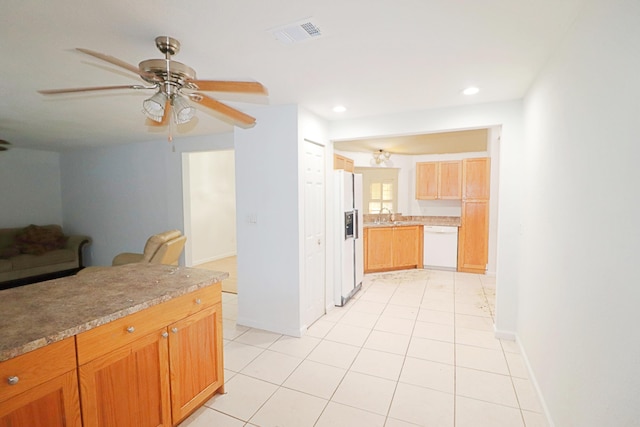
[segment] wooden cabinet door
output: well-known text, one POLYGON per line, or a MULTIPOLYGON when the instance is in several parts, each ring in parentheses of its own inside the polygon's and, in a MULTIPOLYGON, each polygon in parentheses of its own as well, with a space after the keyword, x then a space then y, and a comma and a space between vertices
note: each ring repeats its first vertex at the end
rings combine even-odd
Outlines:
POLYGON ((490 180, 490 158, 472 158, 472 159, 463 159, 463 169, 462 173, 463 179, 463 199, 479 199, 484 200, 489 198, 490 180))
POLYGON ((81 421, 77 374, 75 369, 19 394, 6 401, 0 402, 0 427, 82 427, 81 421))
POLYGON ((488 235, 489 213, 489 200, 476 200, 474 201, 463 201, 462 206, 461 226, 459 229, 458 252, 458 271, 484 274, 488 260, 488 235))
POLYGON ((155 427, 172 425, 169 391, 168 342, 165 328, 118 348, 79 367, 80 385, 84 427, 155 427))
POLYGON ((173 423, 176 424, 185 418, 194 410, 207 400, 217 391, 221 391, 224 383, 223 361, 222 324, 222 306, 220 303, 201 311, 169 326, 169 353, 171 380, 171 395, 173 418, 173 423))
POLYGON ((438 198, 438 162, 420 162, 416 164, 416 199, 421 200, 432 200, 438 198))
POLYGON ((393 267, 393 253, 392 249, 393 237, 393 228, 389 227, 372 227, 365 229, 365 272, 375 271, 385 269, 389 269, 393 267))
POLYGON ((397 227, 393 229, 393 268, 422 267, 422 237, 420 234, 421 227, 397 227))
POLYGON ((460 200, 462 197, 462 161, 448 161, 439 163, 439 170, 438 179, 439 177, 438 196, 441 199, 455 199, 460 200))

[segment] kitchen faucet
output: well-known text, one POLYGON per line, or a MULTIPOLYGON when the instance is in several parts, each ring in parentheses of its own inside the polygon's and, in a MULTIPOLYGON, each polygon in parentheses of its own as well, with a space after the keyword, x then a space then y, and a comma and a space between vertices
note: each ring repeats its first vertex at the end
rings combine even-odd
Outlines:
POLYGON ((382 223, 381 218, 382 215, 385 209, 387 211, 390 217, 390 220, 392 220, 393 213, 389 208, 383 207, 379 211, 377 223, 382 223))

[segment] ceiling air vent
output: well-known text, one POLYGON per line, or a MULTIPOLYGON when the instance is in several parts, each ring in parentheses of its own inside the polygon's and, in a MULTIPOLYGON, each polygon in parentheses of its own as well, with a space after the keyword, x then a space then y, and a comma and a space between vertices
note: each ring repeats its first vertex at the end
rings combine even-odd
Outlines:
POLYGON ((286 44, 298 43, 313 38, 320 37, 322 34, 319 27, 313 23, 311 19, 306 19, 298 22, 273 29, 271 32, 278 40, 286 44))

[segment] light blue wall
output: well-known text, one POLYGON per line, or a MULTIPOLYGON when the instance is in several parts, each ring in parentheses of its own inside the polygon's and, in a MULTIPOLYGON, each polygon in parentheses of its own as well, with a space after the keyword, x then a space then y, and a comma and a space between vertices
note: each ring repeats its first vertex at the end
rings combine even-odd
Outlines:
POLYGON ((291 335, 300 335, 299 231, 298 162, 298 108, 294 105, 255 109, 251 113, 260 123, 252 129, 235 131, 236 178, 238 277, 238 323, 291 335))
POLYGON ((141 252, 148 237, 160 231, 183 228, 182 171, 181 152, 228 148, 233 148, 233 134, 220 134, 218 135, 175 139, 173 146, 166 141, 140 143, 97 148, 80 149, 62 153, 60 157, 61 165, 63 214, 65 221, 73 231, 86 234, 93 238, 88 265, 110 265, 113 257, 120 252, 141 252))
POLYGON ((54 152, 15 148, 11 148, 6 151, 0 152, 0 228, 24 227, 30 224, 42 225, 47 224, 59 224, 64 226, 63 222, 61 192, 61 184, 59 154, 54 152))

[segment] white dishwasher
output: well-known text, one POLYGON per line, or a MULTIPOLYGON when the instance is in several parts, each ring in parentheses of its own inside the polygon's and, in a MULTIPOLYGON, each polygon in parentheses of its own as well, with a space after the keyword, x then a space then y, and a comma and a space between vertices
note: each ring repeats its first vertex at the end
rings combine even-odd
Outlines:
POLYGON ((423 260, 424 268, 429 268, 453 270, 457 269, 458 226, 424 226, 424 258, 423 260))

